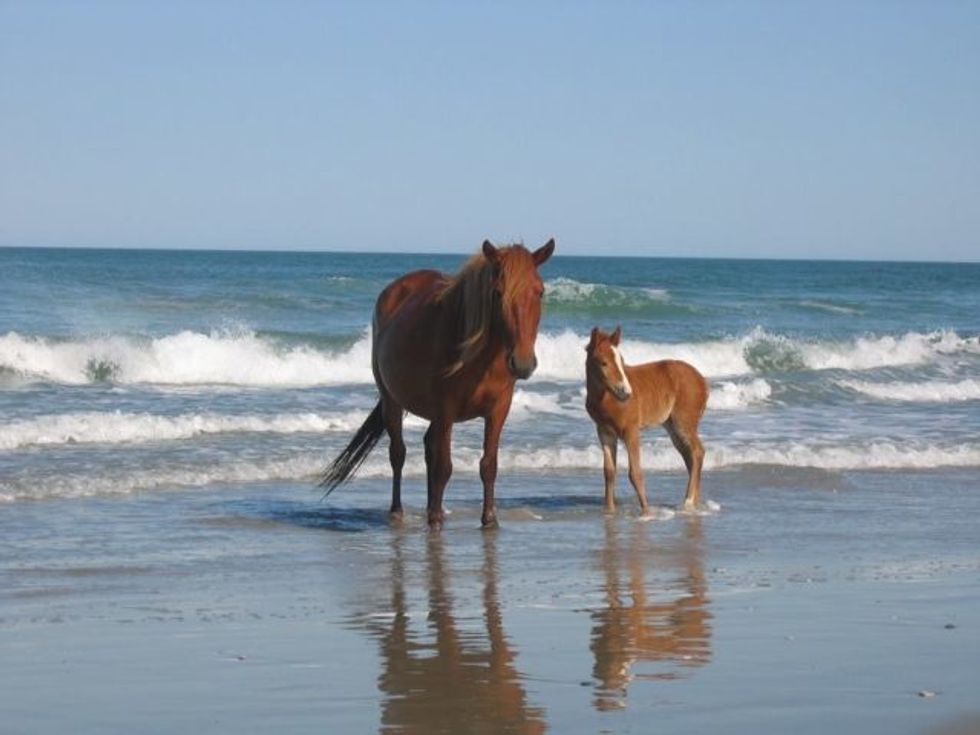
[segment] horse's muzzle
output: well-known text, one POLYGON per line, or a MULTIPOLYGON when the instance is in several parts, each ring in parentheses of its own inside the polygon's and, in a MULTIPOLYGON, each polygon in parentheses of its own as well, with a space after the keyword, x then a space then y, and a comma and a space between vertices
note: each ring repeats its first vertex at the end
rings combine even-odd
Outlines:
POLYGON ((620 386, 613 389, 614 396, 621 402, 626 402, 631 397, 632 393, 629 389, 628 391, 624 386, 620 386))
POLYGON ((537 366, 537 359, 533 354, 529 360, 518 360, 512 352, 507 359, 507 364, 510 371, 513 376, 518 379, 527 379, 532 375, 537 366))

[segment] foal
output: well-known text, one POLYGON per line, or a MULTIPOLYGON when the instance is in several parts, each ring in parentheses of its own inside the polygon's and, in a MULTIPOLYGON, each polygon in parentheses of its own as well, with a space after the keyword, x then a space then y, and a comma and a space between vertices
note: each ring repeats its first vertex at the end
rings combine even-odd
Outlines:
POLYGON ((640 433, 643 428, 656 424, 663 425, 686 465, 689 476, 683 508, 690 511, 700 504, 700 479, 704 450, 696 429, 705 409, 709 391, 707 382, 697 370, 685 361, 665 360, 627 367, 618 349, 622 333, 619 327, 610 335, 595 327, 586 350, 587 411, 595 423, 603 452, 605 488, 605 508, 608 513, 615 509, 615 489, 617 446, 619 440, 624 440, 628 452, 630 480, 636 492, 643 514, 649 510, 640 458, 640 433))

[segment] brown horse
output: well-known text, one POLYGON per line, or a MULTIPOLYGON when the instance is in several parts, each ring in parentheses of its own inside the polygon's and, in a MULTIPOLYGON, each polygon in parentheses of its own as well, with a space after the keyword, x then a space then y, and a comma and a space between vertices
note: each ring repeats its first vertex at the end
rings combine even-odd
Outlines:
POLYGON ((606 511, 611 512, 615 507, 616 456, 618 440, 624 441, 628 452, 630 480, 637 494, 642 512, 647 513, 649 509, 645 491, 645 480, 640 461, 640 435, 643 428, 657 424, 663 425, 684 461, 689 474, 683 509, 692 510, 700 504, 700 480, 704 451, 697 429, 706 405, 709 391, 707 381, 694 367, 682 361, 666 360, 631 366, 626 365, 618 349, 622 331, 618 327, 611 335, 594 327, 586 351, 587 411, 596 424, 599 440, 603 450, 606 511))
POLYGON ((394 518, 402 517, 401 475, 406 453, 402 433, 403 412, 407 410, 431 422, 424 438, 427 473, 427 509, 430 528, 439 529, 444 521, 443 494, 452 472, 451 438, 453 423, 481 417, 485 423, 480 475, 484 489, 482 525, 496 526, 494 496, 499 438, 510 407, 516 380, 529 378, 537 364, 534 349, 540 318, 543 283, 536 269, 550 257, 556 246, 553 239, 532 253, 520 244, 498 248, 487 240, 454 278, 434 270, 415 271, 393 281, 378 296, 373 319, 372 368, 380 396, 378 404, 347 447, 325 472, 321 483, 330 492, 350 477, 365 459, 385 430, 390 438, 389 457, 393 473, 391 512, 394 518))

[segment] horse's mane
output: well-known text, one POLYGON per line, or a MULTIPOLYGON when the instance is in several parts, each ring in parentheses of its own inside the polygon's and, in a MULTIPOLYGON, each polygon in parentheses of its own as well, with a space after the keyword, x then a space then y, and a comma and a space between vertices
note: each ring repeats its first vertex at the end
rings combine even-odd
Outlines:
MULTIPOLYGON (((453 375, 474 359, 489 342, 494 317, 493 306, 495 290, 493 286, 494 266, 482 252, 478 252, 467 261, 456 275, 437 295, 437 301, 444 304, 458 315, 460 329, 456 360, 447 370, 446 375, 453 375)), ((505 305, 526 285, 528 274, 536 271, 530 252, 520 243, 498 248, 500 266, 505 286, 502 301, 505 305)))

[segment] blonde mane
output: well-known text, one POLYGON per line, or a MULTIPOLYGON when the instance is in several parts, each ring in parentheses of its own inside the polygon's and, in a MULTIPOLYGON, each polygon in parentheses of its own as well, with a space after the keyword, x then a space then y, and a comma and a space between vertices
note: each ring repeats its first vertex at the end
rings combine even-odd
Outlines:
MULTIPOLYGON (((457 312, 460 329, 456 361, 448 368, 446 375, 453 375, 474 359, 488 343, 493 320, 494 278, 494 267, 481 251, 467 261, 453 279, 437 296, 437 301, 446 305, 457 312)), ((500 266, 505 288, 502 297, 503 305, 508 304, 519 290, 526 286, 529 273, 535 273, 535 268, 531 254, 521 243, 498 248, 500 266)))

